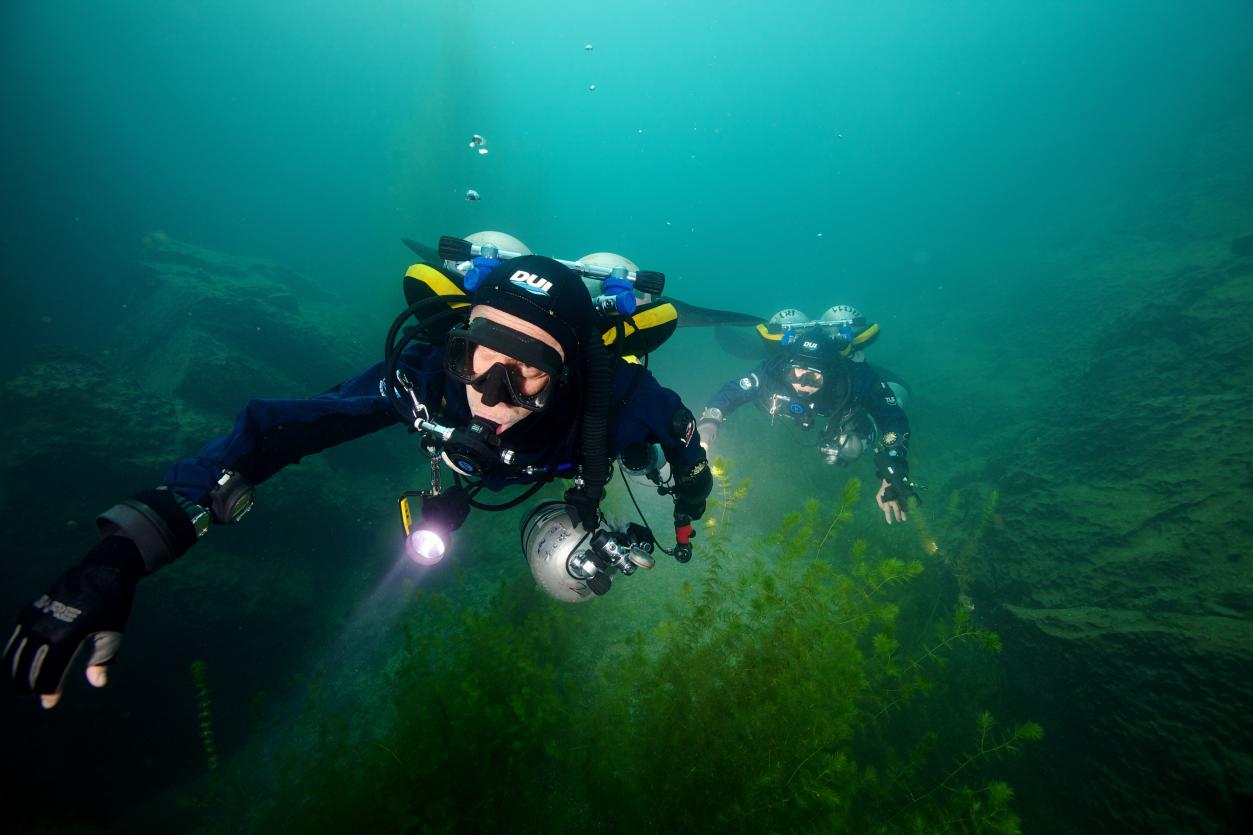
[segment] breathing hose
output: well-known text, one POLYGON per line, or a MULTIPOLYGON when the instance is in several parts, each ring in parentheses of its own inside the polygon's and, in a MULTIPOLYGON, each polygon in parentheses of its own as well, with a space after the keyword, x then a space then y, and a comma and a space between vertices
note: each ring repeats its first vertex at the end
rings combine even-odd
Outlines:
POLYGON ((602 341, 594 331, 586 335, 587 341, 585 364, 587 372, 581 444, 582 449, 584 485, 587 496, 598 506, 603 496, 604 488, 610 477, 611 466, 608 449, 608 423, 612 390, 610 358, 602 341))

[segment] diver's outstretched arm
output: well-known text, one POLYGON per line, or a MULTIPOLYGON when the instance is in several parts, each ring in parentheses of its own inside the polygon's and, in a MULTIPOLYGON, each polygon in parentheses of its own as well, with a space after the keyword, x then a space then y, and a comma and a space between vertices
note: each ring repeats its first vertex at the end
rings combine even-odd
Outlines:
POLYGON ((859 363, 856 367, 860 376, 855 382, 858 401, 874 420, 880 432, 879 448, 875 456, 875 464, 881 483, 874 499, 889 525, 895 521, 907 521, 908 500, 911 496, 917 499, 917 493, 909 474, 908 447, 910 426, 906 414, 898 402, 896 394, 873 369, 859 363))
POLYGON ((767 363, 763 362, 744 376, 728 381, 707 401, 698 424, 701 445, 707 454, 711 455, 721 425, 733 411, 757 397, 763 381, 767 373, 767 363))
MULTIPOLYGON (((139 580, 178 558, 208 531, 211 522, 224 523, 238 520, 250 508, 252 487, 305 456, 400 422, 378 385, 385 372, 380 364, 320 395, 302 400, 253 400, 248 403, 229 434, 206 445, 197 456, 175 463, 158 488, 141 491, 110 508, 96 520, 102 537, 81 562, 67 570, 35 601, 21 610, 0 658, 0 666, 18 694, 39 694, 45 709, 57 705, 69 665, 80 647, 88 651, 86 678, 97 688, 107 683, 107 668, 116 658, 139 580)), ((431 370, 428 356, 415 354, 405 368, 426 402, 438 403, 444 376, 431 370)))

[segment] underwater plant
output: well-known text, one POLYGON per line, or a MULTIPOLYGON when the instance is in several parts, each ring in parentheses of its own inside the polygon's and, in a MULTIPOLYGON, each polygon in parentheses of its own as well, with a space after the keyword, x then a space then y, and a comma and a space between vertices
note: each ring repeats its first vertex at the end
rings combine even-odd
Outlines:
POLYGON ((212 713, 212 699, 208 680, 206 663, 200 659, 191 662, 190 671, 195 694, 197 723, 206 766, 208 773, 207 787, 193 795, 180 795, 176 801, 177 806, 185 809, 208 810, 212 808, 220 795, 219 766, 212 713))
POLYGON ((206 663, 202 660, 196 660, 189 666, 195 688, 200 736, 207 766, 212 777, 216 778, 219 766, 216 748, 212 715, 212 705, 211 694, 208 683, 206 663))
POLYGON ((937 525, 933 524, 921 506, 910 512, 924 553, 938 557, 952 573, 958 584, 959 603, 972 611, 975 605, 970 594, 973 574, 973 565, 985 532, 990 525, 1001 525, 1001 518, 997 512, 999 493, 996 489, 989 490, 976 517, 970 520, 970 511, 964 506, 962 493, 955 489, 949 493, 944 511, 937 525))
POLYGON ((390 664, 380 701, 352 714, 321 717, 320 741, 281 769, 272 804, 259 810, 248 827, 269 831, 458 831, 565 832, 688 831, 1017 832, 1010 787, 987 773, 996 762, 1042 734, 1031 722, 999 731, 989 713, 962 720, 966 706, 918 710, 933 698, 959 644, 997 651, 1000 643, 961 606, 932 633, 904 635, 897 627, 904 594, 923 563, 876 555, 863 540, 846 544, 847 557, 830 558, 861 486, 851 481, 832 512, 813 502, 785 518, 777 531, 751 548, 727 521, 743 493, 720 471, 718 502, 700 548, 701 576, 685 584, 659 622, 644 602, 608 599, 589 607, 562 606, 535 594, 526 582, 505 583, 485 609, 458 609, 444 596, 418 592, 402 648, 390 664), (948 727, 926 727, 936 714, 952 714, 948 727))

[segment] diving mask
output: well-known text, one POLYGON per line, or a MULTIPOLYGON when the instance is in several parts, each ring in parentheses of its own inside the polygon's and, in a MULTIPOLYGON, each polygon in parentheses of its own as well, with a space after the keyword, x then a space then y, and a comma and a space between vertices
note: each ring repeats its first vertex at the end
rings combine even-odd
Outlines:
POLYGON ((794 386, 809 387, 816 389, 821 389, 823 382, 823 372, 814 368, 792 366, 792 372, 788 382, 794 386))
POLYGON ((449 332, 445 357, 445 370, 452 377, 475 388, 483 397, 484 405, 491 406, 503 401, 533 412, 541 411, 548 406, 557 387, 566 380, 567 371, 558 352, 549 345, 485 318, 478 318, 449 332), (504 361, 493 362, 487 369, 476 372, 474 359, 476 350, 482 347, 504 356, 504 361))

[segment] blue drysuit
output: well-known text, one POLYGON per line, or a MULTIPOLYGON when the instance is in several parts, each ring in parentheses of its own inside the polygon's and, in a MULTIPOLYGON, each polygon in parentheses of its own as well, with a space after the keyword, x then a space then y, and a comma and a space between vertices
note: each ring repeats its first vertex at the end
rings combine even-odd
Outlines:
MULTIPOLYGON (((384 395, 385 366, 381 363, 321 394, 302 399, 255 399, 248 402, 230 433, 209 443, 194 456, 175 463, 165 475, 163 483, 197 504, 209 505, 209 493, 225 470, 238 473, 249 483, 257 486, 286 466, 299 462, 304 457, 402 422, 384 395)), ((697 519, 702 513, 711 485, 692 415, 675 392, 661 386, 645 368, 616 359, 612 367, 613 389, 609 427, 609 451, 612 456, 639 442, 659 444, 671 466, 681 489, 676 495, 676 511, 697 519)), ((483 479, 489 489, 532 482, 549 476, 574 477, 579 452, 578 407, 567 394, 543 412, 529 415, 500 435, 501 444, 517 453, 508 471, 483 479), (520 471, 529 465, 543 471, 528 475, 520 471)), ((437 422, 462 427, 471 422, 464 384, 444 374, 442 347, 423 346, 407 349, 398 363, 437 422)))

